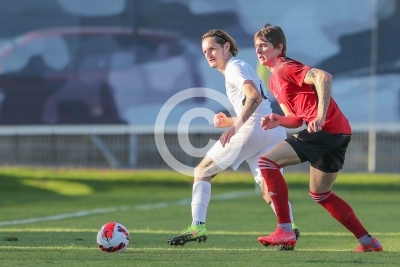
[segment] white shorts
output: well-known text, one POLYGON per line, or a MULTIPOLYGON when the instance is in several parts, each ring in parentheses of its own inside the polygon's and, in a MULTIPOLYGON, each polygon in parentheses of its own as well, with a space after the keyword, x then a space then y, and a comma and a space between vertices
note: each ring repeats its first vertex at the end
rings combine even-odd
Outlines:
POLYGON ((286 130, 282 127, 278 127, 268 130, 263 130, 260 125, 260 118, 250 118, 239 130, 223 148, 219 140, 215 143, 213 147, 207 152, 207 156, 211 158, 221 169, 226 169, 230 166, 235 172, 241 163, 246 160, 250 168, 256 182, 259 184, 262 178, 258 165, 258 160, 262 155, 273 147, 278 143, 286 139, 286 130))

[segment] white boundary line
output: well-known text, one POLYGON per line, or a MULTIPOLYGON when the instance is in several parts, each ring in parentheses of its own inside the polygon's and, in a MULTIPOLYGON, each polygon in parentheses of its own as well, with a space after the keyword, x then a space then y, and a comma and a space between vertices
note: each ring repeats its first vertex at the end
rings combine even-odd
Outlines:
MULTIPOLYGON (((136 210, 147 210, 160 208, 164 208, 176 206, 182 206, 191 204, 191 199, 182 199, 177 201, 171 202, 162 202, 150 204, 137 205, 133 207, 124 206, 107 208, 101 208, 89 210, 85 210, 72 213, 66 213, 43 217, 9 221, 0 221, 0 227, 4 226, 24 224, 34 223, 39 222, 60 220, 65 219, 76 217, 82 217, 97 214, 102 214, 128 210, 132 208, 136 210)), ((256 194, 254 190, 248 190, 244 191, 238 191, 226 193, 218 195, 212 196, 212 201, 219 200, 225 200, 239 198, 249 196, 256 194)))

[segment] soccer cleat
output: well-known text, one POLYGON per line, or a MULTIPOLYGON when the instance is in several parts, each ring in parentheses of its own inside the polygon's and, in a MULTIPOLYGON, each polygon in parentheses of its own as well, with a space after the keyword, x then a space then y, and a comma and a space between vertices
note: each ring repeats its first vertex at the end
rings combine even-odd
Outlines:
POLYGON ((268 236, 260 236, 258 239, 259 243, 265 246, 278 246, 282 245, 287 246, 292 246, 294 247, 296 243, 296 236, 294 231, 291 233, 284 231, 282 228, 278 227, 277 228, 274 233, 273 233, 268 236))
MULTIPOLYGON (((280 245, 277 250, 280 251, 292 251, 294 250, 294 246, 280 245)), ((293 221, 292 226, 293 230, 294 228, 294 232, 296 236, 296 239, 297 241, 300 236, 300 232, 296 224, 293 221)))
POLYGON ((360 244, 356 249, 352 250, 352 252, 378 252, 382 251, 382 246, 379 241, 375 238, 373 238, 373 240, 371 244, 367 246, 364 246, 360 244))
POLYGON ((178 246, 178 245, 182 245, 182 247, 185 243, 193 241, 197 241, 199 243, 204 242, 204 244, 208 237, 207 232, 205 226, 205 224, 201 224, 199 225, 191 225, 184 229, 182 233, 179 235, 175 237, 171 238, 167 241, 168 244, 178 246))

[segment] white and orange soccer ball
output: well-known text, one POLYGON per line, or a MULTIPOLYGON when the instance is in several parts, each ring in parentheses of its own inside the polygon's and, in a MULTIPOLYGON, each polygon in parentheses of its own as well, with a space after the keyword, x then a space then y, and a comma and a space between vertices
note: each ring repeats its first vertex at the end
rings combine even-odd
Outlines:
POLYGON ((130 235, 127 229, 122 224, 115 222, 108 222, 102 226, 98 232, 97 237, 97 244, 100 249, 104 252, 124 252, 130 243, 130 235))

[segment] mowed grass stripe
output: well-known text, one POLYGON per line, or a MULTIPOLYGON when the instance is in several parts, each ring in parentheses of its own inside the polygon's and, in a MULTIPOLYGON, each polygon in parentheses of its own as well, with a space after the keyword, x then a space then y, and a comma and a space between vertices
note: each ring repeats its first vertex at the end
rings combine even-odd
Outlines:
MULTIPOLYGON (((147 210, 180 206, 188 205, 191 203, 191 199, 186 198, 180 200, 169 202, 162 202, 147 204, 137 205, 132 207, 126 206, 115 207, 105 208, 98 208, 90 210, 83 210, 75 212, 69 213, 59 214, 42 217, 16 220, 8 221, 0 221, 0 227, 5 226, 24 224, 49 221, 54 221, 77 217, 82 217, 99 214, 103 214, 133 209, 138 210, 147 210)), ((245 190, 241 191, 235 191, 221 194, 213 196, 213 201, 221 201, 240 198, 255 195, 257 191, 253 190, 245 190)))
MULTIPOLYGON (((141 252, 152 251, 156 252, 165 251, 201 251, 209 251, 232 252, 253 252, 257 251, 264 252, 276 252, 276 247, 272 247, 268 248, 264 247, 256 248, 227 248, 217 247, 205 248, 199 247, 195 248, 181 247, 147 247, 137 248, 129 246, 127 250, 123 254, 129 254, 129 252, 141 252)), ((11 250, 33 250, 31 249, 44 250, 100 250, 96 247, 92 247, 70 246, 46 246, 34 247, 24 246, 26 247, 18 246, 0 246, 0 249, 11 250)), ((331 249, 333 248, 325 249, 320 248, 316 249, 300 249, 296 248, 296 251, 315 251, 338 252, 349 252, 349 249, 331 249)))
MULTIPOLYGON (((99 229, 84 229, 62 228, 36 228, 14 229, 0 229, 0 233, 15 232, 61 232, 59 233, 68 232, 74 232, 79 233, 86 232, 97 233, 99 229)), ((247 231, 243 232, 233 231, 207 231, 209 235, 265 235, 265 232, 251 232, 247 231)), ((134 229, 136 230, 128 230, 132 234, 176 234, 176 231, 164 230, 134 229)), ((313 236, 354 236, 350 233, 344 232, 301 232, 302 235, 313 236)), ((374 236, 400 236, 400 232, 382 233, 376 232, 378 233, 374 233, 374 236)))

